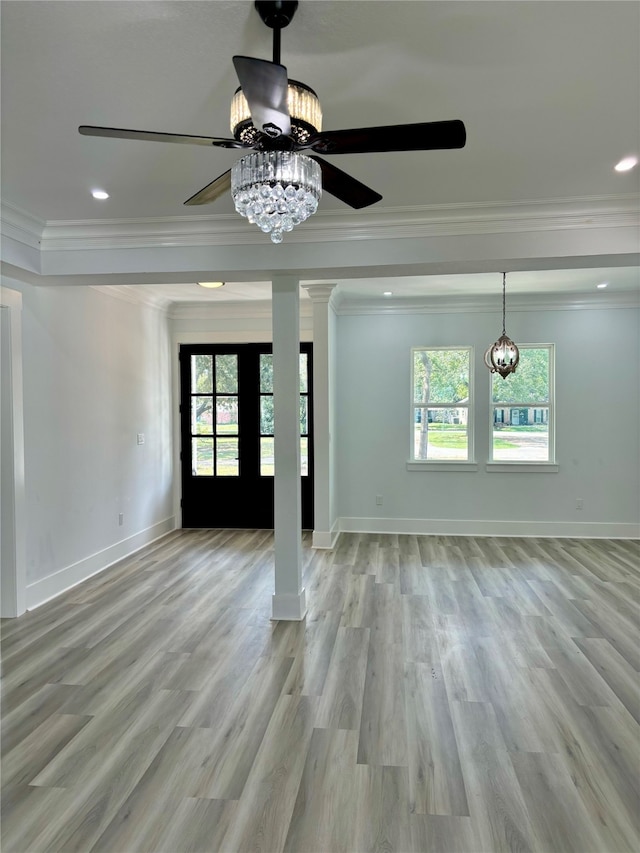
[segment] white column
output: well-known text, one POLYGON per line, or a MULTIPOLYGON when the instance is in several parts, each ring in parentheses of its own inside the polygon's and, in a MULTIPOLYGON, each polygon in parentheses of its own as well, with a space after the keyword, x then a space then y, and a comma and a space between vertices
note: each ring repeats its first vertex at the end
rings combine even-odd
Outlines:
POLYGON ((329 315, 332 310, 330 303, 335 284, 302 285, 307 291, 313 303, 313 389, 314 491, 314 527, 312 545, 316 548, 333 548, 337 534, 332 516, 331 490, 332 460, 331 432, 330 425, 332 402, 332 387, 330 367, 330 351, 332 344, 330 338, 329 315))
POLYGON ((275 276, 272 282, 274 434, 275 471, 274 486, 275 567, 275 593, 272 599, 272 618, 280 620, 302 620, 306 613, 305 593, 302 584, 299 391, 299 351, 300 343, 299 326, 299 280, 292 276, 275 276))

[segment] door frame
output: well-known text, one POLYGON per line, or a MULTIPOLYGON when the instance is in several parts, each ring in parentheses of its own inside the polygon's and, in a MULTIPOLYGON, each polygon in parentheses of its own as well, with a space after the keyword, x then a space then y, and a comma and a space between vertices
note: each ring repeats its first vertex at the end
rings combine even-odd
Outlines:
MULTIPOLYGON (((225 308, 224 303, 219 303, 213 306, 199 304, 194 312, 194 306, 190 306, 189 321, 198 318, 198 325, 206 324, 210 328, 205 331, 172 330, 171 339, 173 434, 173 512, 176 528, 182 528, 182 519, 181 500, 182 486, 180 453, 181 447, 180 382, 180 366, 179 353, 181 344, 212 344, 273 343, 271 308, 271 303, 254 304, 246 307, 225 308)), ((300 328, 300 341, 313 343, 311 306, 301 307, 300 328)))
POLYGON ((10 471, 3 470, 4 498, 10 503, 4 510, 3 538, 9 536, 9 541, 3 541, 3 552, 10 557, 2 561, 1 575, 2 603, 1 617, 13 618, 22 614, 27 610, 26 585, 26 541, 24 439, 22 348, 22 293, 1 284, 0 289, 0 306, 8 312, 8 364, 4 368, 7 372, 8 387, 2 401, 2 418, 3 428, 2 443, 11 460, 10 471))

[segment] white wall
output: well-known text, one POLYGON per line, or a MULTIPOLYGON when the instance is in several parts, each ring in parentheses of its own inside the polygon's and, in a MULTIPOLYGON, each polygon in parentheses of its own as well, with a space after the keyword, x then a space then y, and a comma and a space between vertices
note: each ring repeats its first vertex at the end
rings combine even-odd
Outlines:
POLYGON ((172 479, 171 378, 168 324, 165 315, 156 309, 126 302, 86 287, 35 287, 23 283, 23 356, 26 522, 27 601, 30 607, 73 585, 173 527, 171 495, 172 479), (137 433, 144 433, 145 444, 137 445, 137 433))
POLYGON ((501 316, 495 311, 435 313, 343 314, 338 318, 338 503, 342 529, 523 535, 640 535, 639 382, 639 313, 637 309, 518 310, 512 306, 507 315, 507 332, 518 343, 556 343, 557 458, 559 473, 491 473, 485 470, 489 438, 489 373, 483 363, 484 350, 501 334, 501 316), (407 471, 406 464, 409 455, 410 347, 421 345, 445 346, 469 344, 475 347, 476 443, 477 472, 407 471), (584 510, 576 510, 576 498, 583 498, 584 510), (375 495, 383 495, 383 506, 376 506, 375 495))

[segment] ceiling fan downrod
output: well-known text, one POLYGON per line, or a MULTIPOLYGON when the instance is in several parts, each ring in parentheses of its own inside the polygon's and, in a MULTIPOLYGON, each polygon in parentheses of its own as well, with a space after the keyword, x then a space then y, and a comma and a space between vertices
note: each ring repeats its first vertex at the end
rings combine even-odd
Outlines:
POLYGON ((255 7, 259 14, 264 24, 273 30, 273 64, 281 64, 281 30, 289 25, 294 16, 298 6, 298 0, 255 0, 255 7))

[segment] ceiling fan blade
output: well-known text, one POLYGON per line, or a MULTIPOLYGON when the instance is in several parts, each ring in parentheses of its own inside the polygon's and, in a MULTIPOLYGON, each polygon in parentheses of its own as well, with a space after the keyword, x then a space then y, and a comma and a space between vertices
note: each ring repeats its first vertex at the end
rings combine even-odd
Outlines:
POLYGON ((320 165, 322 173, 322 182, 323 190, 331 194, 353 208, 360 209, 376 203, 381 200, 382 196, 345 172, 339 169, 329 162, 317 157, 311 156, 320 165))
POLYGON ((287 69, 283 66, 269 61, 243 56, 234 56, 233 61, 240 84, 248 104, 254 126, 271 138, 276 138, 281 135, 287 136, 292 132, 287 101, 288 87, 287 69))
POLYGON ((213 202, 226 192, 230 190, 231 184, 231 170, 228 170, 184 202, 185 205, 198 205, 207 204, 213 202))
POLYGON ((165 142, 190 144, 228 148, 244 148, 248 146, 234 139, 216 138, 183 134, 171 134, 137 130, 90 126, 80 126, 78 129, 80 134, 90 136, 165 142))
POLYGON ((365 153, 374 152, 407 151, 460 148, 465 147, 466 131, 463 122, 459 120, 419 123, 322 132, 311 137, 306 145, 314 151, 324 154, 365 153))

